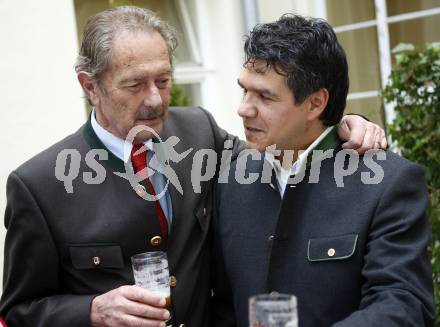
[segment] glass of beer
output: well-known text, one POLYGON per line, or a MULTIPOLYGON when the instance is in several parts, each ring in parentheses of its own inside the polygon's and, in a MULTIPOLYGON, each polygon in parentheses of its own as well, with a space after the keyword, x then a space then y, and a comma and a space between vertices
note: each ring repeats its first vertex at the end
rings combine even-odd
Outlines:
POLYGON ((286 294, 272 293, 270 294, 262 294, 251 297, 249 301, 249 327, 298 327, 297 306, 297 301, 295 296, 286 294))
MULTIPOLYGON (((147 252, 138 254, 131 257, 132 265, 134 276, 135 284, 165 297, 166 301, 166 307, 170 312, 171 306, 171 298, 169 278, 169 274, 168 261, 166 253, 161 251, 157 251, 153 252, 147 252)), ((167 326, 172 326, 171 317, 167 322, 167 326)))

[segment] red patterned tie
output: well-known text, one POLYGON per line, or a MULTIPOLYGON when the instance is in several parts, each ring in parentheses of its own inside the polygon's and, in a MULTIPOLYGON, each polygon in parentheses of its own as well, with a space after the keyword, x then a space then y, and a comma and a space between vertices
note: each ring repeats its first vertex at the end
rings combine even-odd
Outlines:
MULTIPOLYGON (((147 149, 141 153, 135 155, 136 152, 144 146, 143 144, 134 144, 131 153, 131 159, 135 174, 136 173, 148 167, 147 164, 147 149)), ((164 239, 167 240, 168 236, 168 222, 158 199, 154 201, 157 215, 158 216, 161 230, 164 239)), ((150 191, 151 195, 156 196, 156 193, 152 184, 146 173, 142 175, 145 179, 148 187, 150 191)))

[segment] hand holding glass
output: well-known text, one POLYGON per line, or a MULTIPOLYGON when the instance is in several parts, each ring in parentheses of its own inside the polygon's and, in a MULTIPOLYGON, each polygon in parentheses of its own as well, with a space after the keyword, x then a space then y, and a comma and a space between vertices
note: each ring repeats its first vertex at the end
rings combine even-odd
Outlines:
POLYGON ((151 291, 166 298, 166 308, 171 309, 171 301, 170 292, 169 275, 168 262, 166 253, 161 251, 156 252, 147 252, 135 255, 131 257, 133 273, 134 273, 135 284, 151 291))

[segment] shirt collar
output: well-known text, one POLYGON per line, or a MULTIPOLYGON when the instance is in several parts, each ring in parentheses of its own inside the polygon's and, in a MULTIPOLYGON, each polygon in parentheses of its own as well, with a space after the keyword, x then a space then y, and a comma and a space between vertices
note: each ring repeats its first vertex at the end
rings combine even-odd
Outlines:
MULTIPOLYGON (((131 152, 132 148, 132 144, 117 136, 111 133, 102 127, 97 121, 95 115, 95 109, 93 109, 91 116, 91 125, 93 129, 97 136, 107 149, 115 155, 116 157, 125 162, 127 162, 130 157, 131 152)), ((153 151, 153 145, 152 138, 143 142, 149 150, 153 151)))
POLYGON ((286 183, 291 175, 296 175, 307 161, 307 158, 311 151, 332 131, 335 126, 330 126, 323 131, 306 150, 300 152, 297 161, 293 163, 290 169, 285 169, 281 164, 279 160, 275 159, 274 155, 270 152, 266 152, 265 158, 274 169, 278 183, 281 188, 283 195, 286 183))
MULTIPOLYGON (((330 126, 324 130, 306 150, 300 150, 299 153, 297 161, 293 164, 290 170, 291 171, 293 170, 295 166, 299 166, 297 167, 299 168, 292 172, 292 174, 295 174, 304 163, 310 152, 329 134, 335 126, 330 126)), ((282 167, 280 162, 276 159, 275 158, 273 154, 269 152, 266 152, 266 156, 265 157, 268 162, 276 169, 283 170, 287 170, 282 167)))

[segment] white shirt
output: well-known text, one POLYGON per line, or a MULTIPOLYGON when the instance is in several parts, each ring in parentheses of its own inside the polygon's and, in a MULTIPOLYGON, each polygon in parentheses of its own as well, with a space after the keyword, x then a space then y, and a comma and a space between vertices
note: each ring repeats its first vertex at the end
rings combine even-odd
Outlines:
POLYGON ((304 164, 306 164, 306 160, 310 152, 331 132, 334 126, 330 126, 324 131, 320 135, 307 149, 303 151, 299 151, 298 159, 289 169, 285 169, 281 164, 279 160, 275 159, 274 155, 267 151, 265 159, 271 164, 274 169, 276 176, 279 191, 282 198, 284 195, 288 180, 291 175, 296 175, 300 171, 304 164))
MULTIPOLYGON (((127 142, 111 133, 102 127, 97 121, 95 115, 95 110, 93 110, 91 117, 91 124, 93 129, 97 136, 109 151, 113 153, 116 157, 125 162, 127 162, 130 157, 133 145, 129 142, 127 142)), ((152 145, 153 143, 151 139, 148 140, 143 143, 149 150, 154 151, 152 145)))
MULTIPOLYGON (((122 161, 127 162, 131 156, 132 144, 116 136, 105 129, 97 122, 95 115, 95 108, 91 115, 91 124, 94 131, 97 136, 107 149, 122 161)), ((173 217, 171 200, 168 190, 159 200, 162 209, 168 221, 169 228, 171 227, 172 217, 173 217)), ((153 171, 149 171, 150 180, 152 183, 155 190, 163 190, 166 184, 165 177, 162 175, 153 171)), ((154 151, 152 139, 150 139, 144 142, 144 144, 148 149, 148 160, 150 160, 154 151)))

